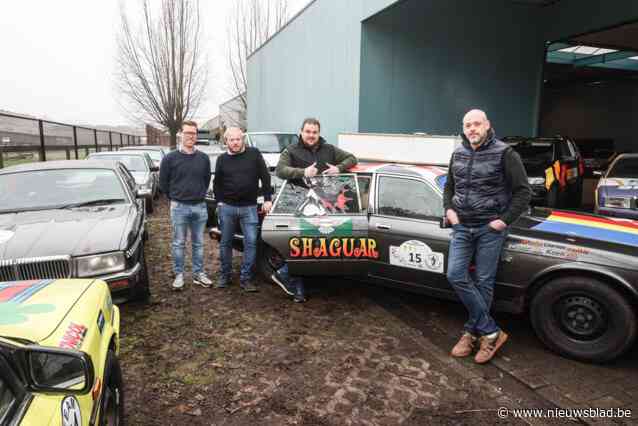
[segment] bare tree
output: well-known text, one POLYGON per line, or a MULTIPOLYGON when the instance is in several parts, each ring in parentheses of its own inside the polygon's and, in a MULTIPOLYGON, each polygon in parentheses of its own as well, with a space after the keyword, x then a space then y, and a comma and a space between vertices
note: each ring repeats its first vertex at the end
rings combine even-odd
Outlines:
POLYGON ((118 88, 123 97, 123 106, 135 119, 155 122, 165 127, 170 133, 172 147, 176 147, 176 137, 183 121, 194 115, 204 95, 207 83, 207 63, 201 45, 202 32, 200 26, 200 13, 199 2, 195 0, 162 0, 157 12, 153 13, 149 0, 142 0, 139 19, 131 19, 127 14, 123 0, 120 4, 121 24, 117 39, 118 47, 116 82, 118 88))
MULTIPOLYGON (((229 114, 228 119, 232 121, 245 120, 247 108, 247 58, 273 35, 287 23, 289 13, 288 0, 237 0, 234 7, 228 29, 228 59, 231 72, 231 95, 239 98, 239 102, 233 102, 233 114, 229 114)), ((227 124, 235 126, 240 126, 244 123, 235 122, 227 124)))

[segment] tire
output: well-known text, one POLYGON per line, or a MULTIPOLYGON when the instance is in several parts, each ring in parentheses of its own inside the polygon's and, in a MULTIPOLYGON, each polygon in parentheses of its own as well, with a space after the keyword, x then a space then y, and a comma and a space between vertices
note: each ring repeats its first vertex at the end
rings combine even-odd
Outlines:
POLYGON ((543 285, 533 297, 530 307, 530 313, 532 325, 539 339, 551 349, 567 357, 589 362, 605 362, 615 359, 629 348, 635 340, 637 331, 636 314, 628 298, 605 283, 593 278, 581 276, 573 276, 554 279, 543 285))
POLYGON ((267 282, 272 282, 271 276, 275 273, 277 269, 284 265, 285 261, 278 251, 271 247, 265 244, 262 244, 258 252, 258 258, 257 265, 258 271, 267 282))
MULTIPOLYGON (((142 269, 140 273, 140 282, 138 283, 135 291, 134 300, 142 302, 148 302, 150 295, 150 280, 145 257, 142 253, 140 261, 142 265, 142 269)), ((142 246, 141 251, 145 250, 142 246)))
POLYGON ((99 426, 117 426, 124 425, 124 392, 122 374, 118 359, 113 350, 109 349, 107 356, 105 367, 104 386, 102 396, 100 403, 100 411, 99 426))
POLYGON ((154 207, 152 199, 148 199, 146 200, 145 201, 145 205, 146 213, 148 214, 152 214, 154 210, 154 207))

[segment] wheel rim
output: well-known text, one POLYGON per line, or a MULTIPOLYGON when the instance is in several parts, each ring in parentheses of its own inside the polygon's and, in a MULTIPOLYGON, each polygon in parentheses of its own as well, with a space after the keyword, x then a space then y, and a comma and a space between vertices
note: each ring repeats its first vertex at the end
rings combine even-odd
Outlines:
POLYGON ((555 315, 563 331, 569 336, 578 340, 592 340, 601 336, 607 329, 609 316, 606 307, 589 296, 583 295, 569 295, 559 300, 555 306, 555 315))

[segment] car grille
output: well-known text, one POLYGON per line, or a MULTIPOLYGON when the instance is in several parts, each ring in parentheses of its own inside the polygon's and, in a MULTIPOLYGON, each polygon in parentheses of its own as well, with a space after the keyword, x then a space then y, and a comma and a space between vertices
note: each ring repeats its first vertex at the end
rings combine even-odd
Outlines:
POLYGON ((32 280, 41 279, 48 279, 69 278, 71 274, 71 258, 68 256, 60 256, 58 257, 48 257, 0 260, 0 281, 32 280))

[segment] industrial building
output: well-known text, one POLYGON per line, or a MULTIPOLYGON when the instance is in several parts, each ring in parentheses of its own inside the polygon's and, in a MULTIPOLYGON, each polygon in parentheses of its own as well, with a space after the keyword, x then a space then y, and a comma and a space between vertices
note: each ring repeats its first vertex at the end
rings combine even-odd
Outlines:
POLYGON ((335 143, 338 132, 427 132, 435 134, 459 134, 463 112, 475 107, 486 110, 498 135, 542 135, 567 134, 580 140, 613 140, 619 151, 638 150, 634 135, 638 134, 638 26, 638 0, 314 0, 250 57, 248 63, 248 130, 253 131, 296 131, 305 116, 315 116, 322 121, 322 134, 335 143))

